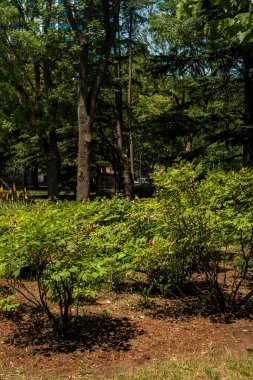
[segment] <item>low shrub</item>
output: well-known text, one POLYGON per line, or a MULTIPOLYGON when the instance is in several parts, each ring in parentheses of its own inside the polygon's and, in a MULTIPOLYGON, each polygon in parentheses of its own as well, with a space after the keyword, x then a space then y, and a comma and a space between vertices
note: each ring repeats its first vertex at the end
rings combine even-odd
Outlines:
MULTIPOLYGON (((164 251, 164 246, 169 245, 167 259, 161 262, 159 253, 155 258, 158 270, 153 275, 157 281, 167 285, 167 289, 176 288, 182 288, 186 282, 199 278, 199 283, 206 283, 206 293, 210 299, 209 304, 213 305, 217 311, 223 311, 232 312, 250 298, 253 293, 251 289, 246 290, 247 281, 252 273, 253 243, 253 172, 245 168, 238 172, 203 173, 202 167, 193 163, 180 162, 166 170, 160 169, 153 178, 157 188, 157 197, 163 208, 163 212, 166 223, 166 239, 161 242, 162 249, 159 248, 159 242, 156 249, 160 253, 164 251), (243 295, 241 292, 244 287, 243 295)), ((151 259, 151 267, 156 268, 151 259)))
POLYGON ((72 306, 77 304, 84 298, 95 296, 96 292, 105 287, 115 287, 127 277, 134 276, 136 272, 142 272, 147 283, 146 294, 155 289, 165 295, 184 293, 190 281, 205 297, 206 303, 217 312, 233 312, 249 300, 253 292, 247 285, 252 274, 253 242, 253 171, 244 169, 239 172, 203 173, 202 166, 181 162, 166 170, 160 168, 154 176, 156 191, 154 198, 131 201, 118 197, 109 200, 99 199, 87 203, 65 202, 50 202, 42 201, 35 204, 3 204, 0 210, 0 274, 8 279, 10 283, 44 311, 50 320, 55 332, 62 337, 68 337, 72 306), (38 293, 30 291, 26 285, 30 275, 38 284, 38 293), (52 312, 51 301, 57 303, 59 308, 59 317, 52 312))
POLYGON ((1 286, 0 287, 0 315, 3 313, 8 313, 18 308, 19 306, 19 304, 14 302, 15 297, 10 291, 7 287, 1 286))
POLYGON ((0 236, 0 268, 2 276, 7 277, 12 287, 17 289, 34 304, 42 309, 50 320, 56 334, 62 337, 67 337, 69 330, 69 323, 71 315, 71 306, 87 295, 91 296, 104 284, 126 271, 130 264, 124 251, 121 251, 123 241, 129 239, 124 227, 124 217, 131 206, 131 202, 120 198, 114 198, 114 200, 96 201, 84 203, 66 202, 39 202, 35 205, 9 206, 4 208, 5 220, 5 233, 0 236), (38 286, 38 294, 29 290, 24 277, 24 271, 31 269, 38 286), (60 318, 56 317, 51 309, 50 300, 59 305, 60 318))

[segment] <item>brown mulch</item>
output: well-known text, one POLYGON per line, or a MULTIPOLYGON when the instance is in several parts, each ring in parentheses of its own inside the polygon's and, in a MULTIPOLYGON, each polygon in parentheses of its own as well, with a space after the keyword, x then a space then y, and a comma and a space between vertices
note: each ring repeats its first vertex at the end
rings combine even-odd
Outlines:
POLYGON ((53 378, 75 379, 76 374, 81 373, 84 378, 91 379, 98 375, 104 374, 104 379, 116 372, 132 373, 153 359, 166 360, 173 358, 186 359, 194 356, 203 360, 211 355, 215 358, 220 359, 228 354, 239 356, 253 352, 253 322, 249 317, 245 318, 224 320, 207 316, 200 316, 193 299, 177 300, 167 300, 157 297, 153 297, 145 301, 139 294, 119 294, 108 295, 97 300, 95 304, 89 305, 82 305, 73 323, 73 331, 70 339, 66 341, 58 340, 54 338, 48 322, 40 312, 23 300, 21 309, 8 315, 0 315, 0 362, 3 367, 12 370, 18 369, 20 373, 25 373, 29 379, 49 379, 53 378))

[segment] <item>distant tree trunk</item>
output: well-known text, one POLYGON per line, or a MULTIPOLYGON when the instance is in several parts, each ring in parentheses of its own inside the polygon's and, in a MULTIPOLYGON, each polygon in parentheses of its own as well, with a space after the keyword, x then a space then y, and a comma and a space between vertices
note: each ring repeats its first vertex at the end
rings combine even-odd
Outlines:
MULTIPOLYGON (((57 107, 57 102, 51 102, 48 110, 48 114, 45 114, 40 105, 42 93, 41 84, 41 70, 40 65, 37 61, 34 65, 35 93, 36 107, 34 118, 43 121, 44 126, 51 126, 50 130, 46 133, 46 128, 39 128, 37 133, 44 162, 46 169, 47 185, 48 197, 58 197, 59 193, 59 189, 58 185, 60 168, 60 156, 58 148, 57 136, 55 127, 57 107)), ((43 90, 45 94, 49 94, 54 85, 53 83, 50 63, 47 55, 42 61, 42 71, 44 82, 44 86, 43 90)))
POLYGON ((49 136, 44 135, 43 132, 39 132, 40 143, 43 156, 46 167, 47 185, 48 197, 58 197, 59 194, 58 181, 60 162, 60 160, 57 143, 57 138, 55 130, 49 132, 49 136))
POLYGON ((185 135, 184 141, 185 149, 185 153, 189 153, 192 152, 193 146, 193 136, 194 135, 190 134, 186 136, 185 135))
POLYGON ((124 195, 129 198, 133 198, 133 180, 131 171, 129 165, 129 161, 127 156, 123 149, 118 148, 118 154, 119 156, 122 169, 122 173, 123 187, 124 195))
POLYGON ((134 145, 133 141, 132 120, 132 85, 133 63, 132 39, 133 23, 133 7, 130 1, 129 4, 129 29, 128 36, 129 40, 128 51, 128 123, 129 135, 130 157, 130 162, 132 177, 134 180, 134 145))
POLYGON ((58 165, 56 157, 54 157, 54 152, 49 152, 46 158, 46 165, 47 181, 47 185, 48 197, 58 197, 59 193, 58 184, 58 165))
POLYGON ((123 148, 122 135, 122 126, 120 120, 118 111, 116 110, 115 114, 116 116, 116 121, 118 136, 118 144, 116 148, 116 152, 117 162, 115 166, 117 173, 116 173, 120 190, 123 190, 125 196, 131 198, 133 198, 133 179, 129 163, 128 157, 123 148))
POLYGON ((39 185, 38 178, 38 165, 36 165, 31 168, 31 176, 32 184, 34 189, 38 189, 39 185))
POLYGON ((247 129, 246 131, 246 135, 243 147, 243 162, 244 166, 253 167, 253 51, 252 47, 245 48, 244 57, 244 73, 245 95, 245 124, 247 129))
MULTIPOLYGON (((117 135, 116 160, 116 165, 114 166, 116 171, 116 180, 118 184, 119 189, 123 191, 125 196, 131 198, 133 197, 133 179, 130 165, 129 160, 123 146, 123 127, 122 104, 122 90, 120 86, 116 89, 115 98, 115 119, 117 135)), ((119 59, 118 64, 115 64, 115 74, 117 78, 121 78, 122 74, 121 65, 121 53, 120 48, 118 53, 119 59)))
POLYGON ((23 188, 27 188, 27 167, 26 163, 24 163, 23 172, 22 184, 23 188))

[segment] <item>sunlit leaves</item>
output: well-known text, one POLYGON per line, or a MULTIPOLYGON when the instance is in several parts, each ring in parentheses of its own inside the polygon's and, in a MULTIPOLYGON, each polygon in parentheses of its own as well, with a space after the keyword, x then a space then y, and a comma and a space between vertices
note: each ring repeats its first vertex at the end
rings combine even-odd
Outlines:
POLYGON ((248 1, 218 0, 203 1, 199 0, 188 1, 182 0, 178 2, 177 10, 177 14, 179 18, 187 17, 191 16, 198 17, 206 11, 209 12, 213 12, 207 21, 205 31, 208 36, 212 38, 221 38, 230 39, 234 37, 238 38, 240 43, 250 43, 253 41, 252 22, 253 21, 252 16, 253 5, 248 1))

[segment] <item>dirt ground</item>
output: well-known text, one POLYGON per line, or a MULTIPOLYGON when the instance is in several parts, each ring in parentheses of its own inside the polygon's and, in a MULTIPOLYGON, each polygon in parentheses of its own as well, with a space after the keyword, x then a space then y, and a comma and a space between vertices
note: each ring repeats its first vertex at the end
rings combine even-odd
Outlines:
POLYGON ((45 318, 34 308, 21 299, 23 306, 21 311, 0 316, 0 362, 3 367, 12 370, 19 368, 19 373, 25 373, 29 379, 49 379, 54 378, 75 379, 77 374, 82 374, 85 379, 92 379, 101 374, 107 380, 116 372, 131 374, 152 360, 185 359, 193 357, 202 360, 210 356, 220 359, 228 354, 239 356, 253 352, 253 322, 250 317, 237 319, 230 319, 225 322, 219 318, 200 315, 195 304, 196 300, 167 300, 157 297, 153 297, 147 300, 137 294, 116 294, 112 293, 98 299, 95 304, 82 306, 79 310, 79 315, 75 320, 72 339, 65 341, 55 340, 45 318))

